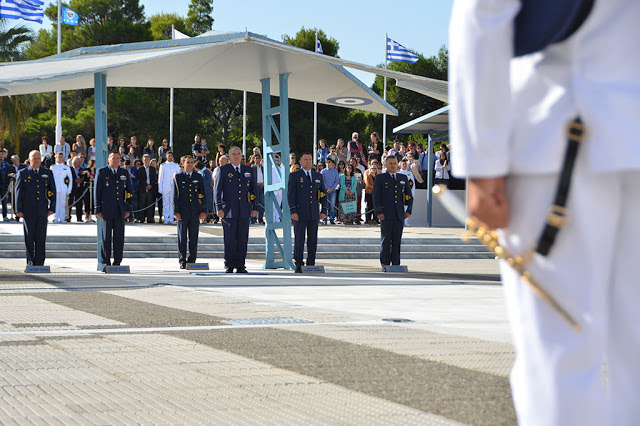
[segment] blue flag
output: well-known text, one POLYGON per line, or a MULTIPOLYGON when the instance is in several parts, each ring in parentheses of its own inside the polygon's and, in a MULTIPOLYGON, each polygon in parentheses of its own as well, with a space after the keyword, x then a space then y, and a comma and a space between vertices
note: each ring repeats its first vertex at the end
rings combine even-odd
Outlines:
POLYGON ((0 17, 10 19, 22 19, 37 22, 41 24, 43 20, 44 14, 43 6, 45 2, 38 0, 0 0, 0 17))
POLYGON ((323 53, 323 51, 320 40, 316 34, 316 53, 324 54, 323 53))
POLYGON ((79 17, 78 13, 66 7, 62 6, 62 8, 61 23, 74 26, 77 26, 79 22, 79 17))
POLYGON ((387 59, 390 61, 394 61, 410 63, 416 63, 419 59, 419 57, 397 42, 387 37, 387 59))

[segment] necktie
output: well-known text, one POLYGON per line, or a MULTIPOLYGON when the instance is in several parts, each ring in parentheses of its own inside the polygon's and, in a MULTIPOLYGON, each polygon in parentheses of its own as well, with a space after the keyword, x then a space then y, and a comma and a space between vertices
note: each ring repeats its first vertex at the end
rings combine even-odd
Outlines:
POLYGON ((304 173, 308 174, 307 175, 307 178, 310 184, 311 182, 311 178, 310 171, 304 173))
POLYGON ((390 175, 392 176, 393 183, 395 186, 396 182, 396 178, 395 174, 390 175))
POLYGON ((237 174, 239 177, 240 173, 240 169, 239 166, 234 166, 237 174))

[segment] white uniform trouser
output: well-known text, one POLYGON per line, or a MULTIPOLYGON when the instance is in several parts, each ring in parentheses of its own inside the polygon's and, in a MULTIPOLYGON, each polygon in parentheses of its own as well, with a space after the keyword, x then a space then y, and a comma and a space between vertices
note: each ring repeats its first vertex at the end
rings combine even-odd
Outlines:
MULTIPOLYGON (((278 206, 281 207, 282 205, 282 190, 278 190, 274 192, 274 195, 278 203, 278 206)), ((273 212, 273 223, 277 223, 281 221, 280 216, 277 210, 274 205, 273 212)))
POLYGON ((173 201, 174 195, 173 190, 169 190, 162 193, 163 207, 163 212, 164 222, 169 222, 174 221, 174 216, 173 201))
POLYGON ((54 218, 54 221, 64 221, 65 219, 67 199, 67 194, 66 190, 61 192, 56 190, 56 206, 54 218))
MULTIPOLYGON (((560 230, 553 248, 546 258, 536 256, 530 267, 532 274, 578 321, 584 331, 576 332, 528 287, 506 263, 501 264, 505 295, 517 356, 511 375, 511 382, 519 425, 633 425, 640 419, 640 332, 638 308, 640 301, 640 262, 637 257, 640 234, 637 215, 640 210, 640 172, 623 172, 608 174, 593 174, 586 168, 587 146, 583 146, 575 168, 569 198, 570 221, 566 227, 560 230), (608 387, 603 384, 601 368, 606 356, 608 373, 608 387)), ((507 191, 510 203, 510 223, 508 232, 501 233, 501 241, 518 255, 534 247, 543 228, 546 212, 554 197, 558 176, 517 176, 508 178, 507 191)))

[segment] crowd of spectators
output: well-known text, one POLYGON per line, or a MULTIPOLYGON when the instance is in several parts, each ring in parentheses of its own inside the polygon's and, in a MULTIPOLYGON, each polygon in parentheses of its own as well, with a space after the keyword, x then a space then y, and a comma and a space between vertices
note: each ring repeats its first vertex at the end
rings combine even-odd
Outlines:
MULTIPOLYGON (((449 149, 444 143, 437 152, 428 155, 420 144, 410 142, 406 144, 396 140, 389 146, 385 146, 375 132, 371 134, 369 144, 365 147, 355 131, 347 144, 340 137, 334 145, 328 145, 325 139, 320 139, 314 169, 322 174, 330 210, 323 224, 378 224, 374 211, 372 195, 375 176, 385 172, 384 163, 387 156, 397 156, 400 166, 399 172, 408 175, 413 191, 426 188, 429 162, 434 164, 434 184, 452 185, 449 149)), ((132 198, 133 213, 128 220, 139 223, 154 223, 156 216, 162 223, 176 223, 163 207, 163 194, 170 185, 174 174, 182 170, 180 165, 175 163, 168 139, 164 139, 158 148, 151 138, 142 147, 135 136, 128 139, 120 137, 116 143, 112 137, 107 138, 107 151, 121 153, 121 167, 127 169, 134 191, 132 198)), ((77 135, 74 143, 70 145, 63 136, 56 144, 51 145, 47 136, 43 136, 39 148, 45 167, 51 168, 57 177, 69 174, 69 179, 60 178, 66 188, 57 188, 59 201, 61 196, 66 198, 64 217, 55 217, 54 222, 71 222, 74 217, 76 222, 93 222, 93 180, 96 170, 96 141, 92 137, 87 144, 83 135, 77 135)), ((227 146, 220 142, 211 153, 205 138, 195 134, 192 150, 196 171, 202 175, 207 193, 207 212, 206 223, 219 223, 213 207, 213 187, 217 168, 228 163, 227 146)), ((4 221, 20 219, 10 219, 8 206, 12 201, 12 184, 18 170, 28 166, 28 159, 23 164, 17 155, 9 156, 6 150, 0 150, 0 196, 2 200, 2 213, 4 221)), ((252 219, 253 223, 264 224, 265 204, 264 194, 265 174, 263 158, 259 147, 255 147, 245 163, 253 168, 260 191, 256 194, 258 202, 258 217, 252 219)), ((271 181, 278 184, 284 173, 279 154, 274 154, 276 165, 271 172, 271 181)), ((290 173, 300 169, 295 151, 289 154, 290 173)), ((273 221, 281 221, 278 211, 274 208, 273 221)), ((282 203, 282 192, 275 193, 277 203, 282 203)))

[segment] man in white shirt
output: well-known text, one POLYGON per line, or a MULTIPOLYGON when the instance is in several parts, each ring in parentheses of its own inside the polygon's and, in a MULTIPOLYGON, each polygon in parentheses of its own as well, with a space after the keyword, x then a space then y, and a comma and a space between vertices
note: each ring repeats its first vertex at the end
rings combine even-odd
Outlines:
POLYGON ((180 171, 179 165, 175 163, 173 153, 170 151, 166 153, 166 160, 160 167, 158 182, 158 190, 162 195, 164 224, 175 224, 174 217, 173 199, 174 195, 173 186, 174 175, 180 171))
POLYGON ((70 145, 66 142, 64 137, 61 137, 57 144, 54 147, 54 152, 56 157, 58 153, 62 153, 64 157, 64 161, 66 162, 69 158, 70 153, 71 149, 70 150, 70 145))
POLYGON ((72 182, 73 180, 71 171, 69 166, 64 163, 64 154, 60 152, 56 154, 56 164, 50 168, 55 180, 56 192, 56 208, 54 218, 54 223, 64 223, 66 206, 68 197, 72 189, 72 182))
POLYGON ((633 425, 640 419, 640 369, 637 364, 640 347, 637 307, 640 300, 637 213, 640 209, 640 145, 637 138, 640 133, 640 54, 639 35, 640 2, 624 0, 559 2, 538 0, 457 0, 454 5, 450 30, 449 82, 452 165, 455 176, 469 177, 469 213, 499 233, 501 246, 526 260, 527 269, 580 325, 579 332, 535 293, 504 261, 501 266, 505 295, 517 355, 511 378, 515 406, 520 425, 633 425), (615 154, 602 161, 602 142, 615 154), (607 381, 602 378, 602 364, 607 359, 607 381))

